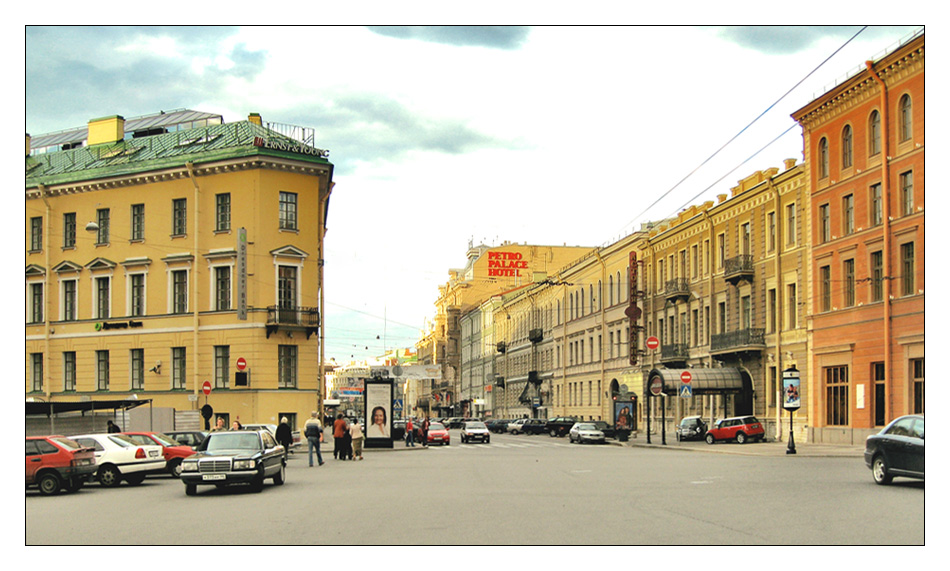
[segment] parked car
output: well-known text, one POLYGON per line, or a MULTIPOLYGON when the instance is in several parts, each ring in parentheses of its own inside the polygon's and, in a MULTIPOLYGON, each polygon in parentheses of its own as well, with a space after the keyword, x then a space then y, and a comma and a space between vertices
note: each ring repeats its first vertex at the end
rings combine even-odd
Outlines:
POLYGON ((286 464, 283 448, 268 430, 242 430, 211 433, 198 448, 195 454, 183 460, 180 479, 184 482, 186 495, 196 495, 198 485, 213 485, 223 487, 234 484, 249 484, 253 492, 261 492, 265 479, 272 478, 275 485, 281 485, 285 482, 286 464))
POLYGON ((717 421, 715 427, 708 430, 706 434, 705 439, 708 444, 712 444, 717 441, 724 441, 733 440, 742 445, 751 439, 758 441, 763 440, 765 435, 764 428, 758 420, 753 416, 742 416, 722 419, 717 421))
POLYGON ((117 433, 110 434, 92 434, 72 436, 70 438, 82 446, 93 448, 97 466, 96 478, 103 487, 117 487, 123 479, 131 485, 137 485, 143 482, 147 473, 164 469, 166 462, 162 454, 162 445, 141 445, 134 442, 129 436, 117 433))
POLYGON ((437 443, 446 445, 450 445, 450 435, 448 430, 442 423, 430 423, 428 434, 428 440, 427 444, 431 445, 432 444, 437 443))
POLYGON ((152 445, 157 444, 161 446, 163 455, 166 461, 166 465, 164 471, 176 478, 180 476, 182 460, 196 453, 193 447, 182 445, 166 434, 153 432, 122 432, 138 444, 147 444, 152 445))
POLYGON ((700 416, 689 416, 682 419, 676 430, 676 437, 677 441, 692 440, 704 440, 707 429, 707 425, 700 416))
MULTIPOLYGON (((248 424, 241 427, 245 430, 267 430, 276 440, 276 435, 277 425, 273 424, 248 424)), ((292 443, 290 452, 294 452, 296 448, 300 447, 302 444, 302 435, 300 430, 292 430, 293 443, 292 443)))
POLYGON ((867 437, 864 455, 865 463, 871 470, 874 481, 878 484, 889 484, 895 476, 924 479, 925 458, 924 439, 924 415, 907 415, 895 419, 878 433, 867 437))
POLYGON ((490 443, 490 433, 484 422, 477 421, 464 422, 461 432, 461 442, 464 443, 470 442, 474 440, 478 440, 485 443, 490 443))
POLYGON ((605 421, 591 421, 596 427, 596 428, 602 432, 606 438, 616 438, 616 429, 605 421))
POLYGON ((544 434, 546 431, 547 419, 529 419, 523 426, 523 430, 525 434, 544 434))
POLYGON ((576 418, 569 416, 564 417, 557 417, 548 419, 544 430, 553 437, 558 437, 566 435, 578 420, 576 418))
POLYGON ((524 426, 529 419, 525 418, 521 418, 511 421, 507 426, 506 431, 511 434, 515 434, 524 433, 524 426))
POLYGON ((208 434, 208 432, 200 431, 173 431, 169 432, 165 432, 164 434, 177 441, 179 444, 192 447, 198 446, 208 434))
POLYGON ((394 420, 392 426, 391 435, 394 440, 401 440, 405 438, 406 420, 394 420))
POLYGON ((60 435, 25 437, 25 481, 26 487, 36 486, 42 495, 54 495, 65 489, 70 492, 78 491, 84 484, 94 478, 97 468, 93 449, 84 447, 75 441, 60 435))
POLYGON ((605 436, 603 432, 597 428, 594 422, 576 422, 571 428, 568 434, 569 438, 572 443, 579 443, 590 442, 605 443, 605 436))

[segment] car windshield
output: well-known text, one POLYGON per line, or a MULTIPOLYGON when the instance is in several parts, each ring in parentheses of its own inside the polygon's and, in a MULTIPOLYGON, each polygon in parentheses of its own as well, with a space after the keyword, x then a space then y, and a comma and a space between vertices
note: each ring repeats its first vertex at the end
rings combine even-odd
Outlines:
POLYGON ((467 422, 465 425, 465 429, 471 430, 472 429, 487 429, 486 425, 482 422, 467 422))
POLYGON ((169 436, 165 434, 161 433, 155 433, 151 436, 158 442, 165 446, 178 446, 181 444, 169 436))
POLYGON ((585 424, 578 424, 577 427, 578 430, 595 430, 597 429, 595 425, 593 424, 587 423, 583 423, 585 424))
POLYGON ((438 423, 431 423, 429 427, 430 432, 431 431, 436 430, 445 430, 445 428, 442 424, 438 423))
POLYGON ((233 433, 220 433, 212 434, 207 441, 206 449, 209 451, 222 450, 232 450, 236 449, 247 450, 259 450, 261 447, 260 438, 256 433, 248 432, 235 432, 233 433))
POLYGON ((56 438, 51 438, 51 439, 64 447, 71 450, 75 450, 83 447, 78 443, 71 439, 63 437, 56 438))

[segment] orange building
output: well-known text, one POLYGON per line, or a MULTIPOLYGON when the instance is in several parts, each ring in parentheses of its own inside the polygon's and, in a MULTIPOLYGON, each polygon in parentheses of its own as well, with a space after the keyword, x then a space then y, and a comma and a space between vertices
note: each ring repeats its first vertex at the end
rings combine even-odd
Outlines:
POLYGON ((924 322, 925 196, 924 175, 925 93, 924 36, 922 32, 818 98, 792 115, 802 126, 811 205, 809 225, 811 293, 809 301, 809 377, 812 381, 812 397, 809 401, 810 441, 859 443, 889 421, 907 413, 924 413, 924 322))

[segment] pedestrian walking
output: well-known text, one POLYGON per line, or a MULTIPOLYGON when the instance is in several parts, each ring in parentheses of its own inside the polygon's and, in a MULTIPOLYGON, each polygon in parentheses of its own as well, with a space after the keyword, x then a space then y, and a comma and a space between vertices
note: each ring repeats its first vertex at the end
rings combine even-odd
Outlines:
POLYGON ((115 424, 114 424, 112 420, 108 420, 107 423, 107 432, 110 433, 118 433, 122 430, 115 424))
POLYGON ((426 416, 422 424, 422 443, 421 443, 423 447, 427 447, 428 437, 428 432, 430 424, 429 418, 430 417, 426 416))
POLYGON ((344 460, 352 460, 353 455, 352 442, 352 437, 350 431, 351 424, 348 419, 344 419, 345 422, 341 448, 341 458, 344 460))
POLYGON ((406 428, 406 447, 413 446, 414 448, 414 428, 411 416, 407 421, 406 428))
POLYGON ((346 423, 343 419, 343 414, 338 414, 333 426, 334 450, 334 459, 341 459, 341 453, 343 442, 343 437, 346 423))
POLYGON ((305 424, 305 436, 308 441, 309 466, 313 468, 313 454, 315 449, 316 451, 318 462, 321 467, 325 463, 323 462, 320 447, 324 439, 322 427, 317 416, 317 412, 313 411, 310 418, 305 424))
POLYGON ((288 421, 287 417, 282 417, 275 433, 276 440, 284 447, 284 455, 285 461, 289 456, 289 452, 293 443, 293 437, 291 428, 288 421))
POLYGON ((212 429, 212 432, 226 431, 225 421, 223 417, 219 416, 216 421, 216 425, 214 429, 212 429))
POLYGON ((350 432, 352 447, 352 459, 355 460, 357 459, 362 460, 362 447, 364 435, 359 422, 353 422, 350 426, 350 432))

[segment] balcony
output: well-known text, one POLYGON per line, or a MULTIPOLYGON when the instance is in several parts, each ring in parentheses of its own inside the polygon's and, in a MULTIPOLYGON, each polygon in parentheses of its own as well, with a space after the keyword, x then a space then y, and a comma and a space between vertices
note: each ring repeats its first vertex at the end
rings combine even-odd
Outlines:
POLYGON ((691 294, 688 280, 685 278, 675 278, 666 282, 665 286, 664 297, 667 302, 675 303, 680 300, 687 301, 689 300, 691 294))
POLYGON ((320 322, 318 309, 313 307, 295 307, 269 306, 266 325, 266 337, 269 338, 272 333, 283 330, 291 334, 297 331, 305 332, 307 339, 319 330, 320 322))
POLYGON ((752 255, 741 255, 725 260, 724 269, 724 280, 734 286, 743 281, 747 281, 751 283, 754 274, 753 259, 752 255))
POLYGON ((660 361, 664 363, 679 362, 685 362, 688 358, 689 354, 688 345, 683 343, 661 345, 661 352, 660 361))
POLYGON ((756 328, 754 329, 745 329, 719 334, 715 334, 711 336, 710 349, 710 354, 721 354, 747 352, 751 351, 756 352, 762 351, 766 348, 765 341, 765 329, 756 328))

